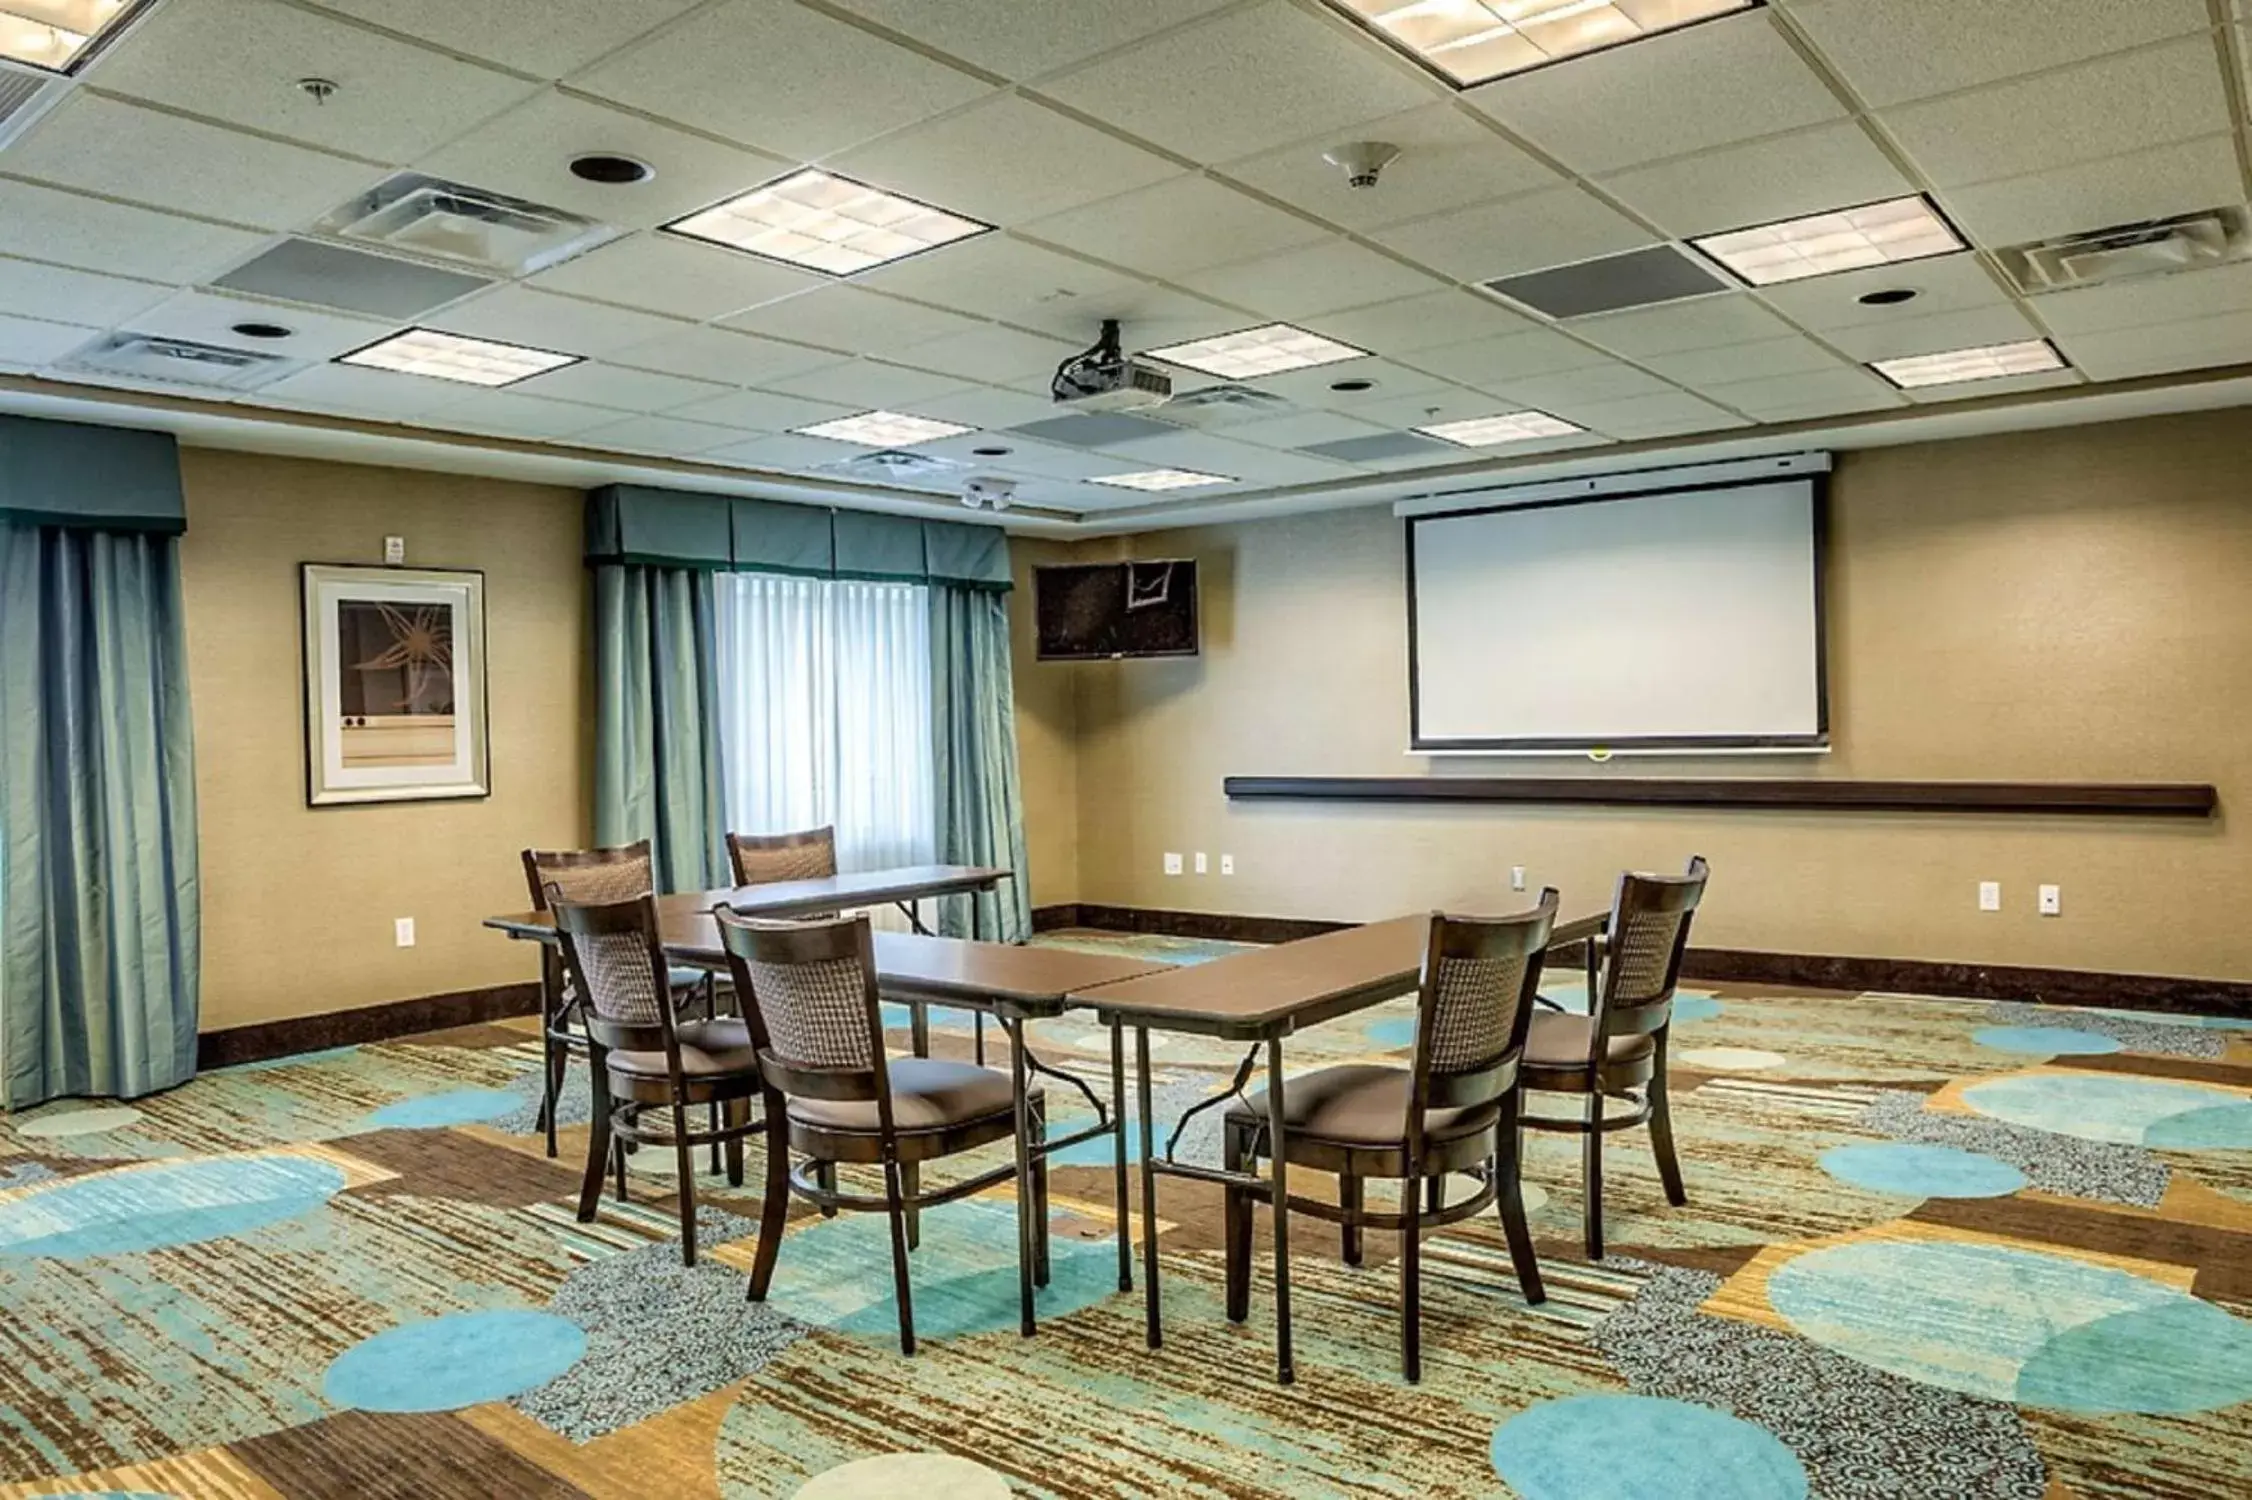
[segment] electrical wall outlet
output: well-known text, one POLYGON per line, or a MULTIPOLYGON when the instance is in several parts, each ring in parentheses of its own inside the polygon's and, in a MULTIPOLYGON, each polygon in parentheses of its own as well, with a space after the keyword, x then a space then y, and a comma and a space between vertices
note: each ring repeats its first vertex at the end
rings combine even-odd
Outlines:
POLYGON ((1203 851, 1197 851, 1194 855, 1194 872, 1200 876, 1207 875, 1209 871, 1208 854, 1203 851))
POLYGON ((2038 887, 2037 900, 2037 908, 2040 915, 2047 916, 2057 916, 2061 914, 2061 891, 2059 886, 2054 884, 2043 884, 2038 887))
POLYGON ((1527 872, 1526 867, 1521 865, 1513 865, 1510 872, 1510 888, 1514 891, 1522 891, 1526 890, 1527 872))
POLYGON ((1183 855, 1177 852, 1166 852, 1163 856, 1163 873, 1168 876, 1180 876, 1183 872, 1183 855))
POLYGON ((402 917, 395 920, 395 945, 400 948, 410 948, 416 945, 416 928, 415 919, 411 917, 402 917))
POLYGON ((406 544, 403 536, 386 536, 383 540, 383 560, 386 565, 395 566, 404 564, 406 557, 406 544))
POLYGON ((1979 884, 1978 893, 1978 906, 1981 911, 1990 912, 1999 912, 2002 908, 2001 884, 1997 881, 1984 881, 1979 884))
POLYGON ((1222 853, 1220 857, 1220 875, 1225 876, 1233 876, 1235 872, 1235 866, 1232 854, 1222 853))

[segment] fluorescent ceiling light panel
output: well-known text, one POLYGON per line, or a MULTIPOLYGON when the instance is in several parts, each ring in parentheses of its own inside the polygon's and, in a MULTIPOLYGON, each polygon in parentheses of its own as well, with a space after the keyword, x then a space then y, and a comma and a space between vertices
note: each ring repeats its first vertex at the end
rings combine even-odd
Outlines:
POLYGON ((2052 371, 2068 368, 2066 361, 2046 339, 2030 340, 1873 361, 1871 367, 1896 386, 1907 390, 2052 371))
POLYGON ((1369 356, 1368 351, 1283 323, 1276 323, 1147 351, 1146 356, 1225 379, 1250 379, 1369 356))
POLYGON ((1156 469, 1093 478, 1090 482, 1113 487, 1154 492, 1183 489, 1236 482, 1230 477, 1177 469, 1156 469))
POLYGON ((1538 411, 1528 410, 1517 412, 1416 427, 1413 431, 1465 447, 1486 447, 1515 442, 1579 435, 1586 429, 1538 411))
POLYGON ((1328 0, 1461 89, 1717 17, 1754 8, 1761 0, 1328 0))
POLYGON ((670 232, 835 276, 847 276, 992 230, 991 226, 829 173, 808 168, 665 225, 670 232))
POLYGON ((539 374, 581 362, 580 356, 473 338, 416 327, 340 357, 337 363, 429 377, 482 387, 503 387, 539 374))
POLYGON ((1765 286, 1881 265, 1916 260, 1965 250, 1967 244, 1922 196, 1910 196, 1691 240, 1691 244, 1753 286, 1765 286))
POLYGON ((0 57, 52 72, 66 72, 84 55, 93 42, 117 26, 134 7, 126 0, 0 0, 0 57))
POLYGON ((864 413, 791 430, 798 434, 886 449, 899 448, 965 434, 974 430, 969 426, 911 415, 872 409, 864 413))

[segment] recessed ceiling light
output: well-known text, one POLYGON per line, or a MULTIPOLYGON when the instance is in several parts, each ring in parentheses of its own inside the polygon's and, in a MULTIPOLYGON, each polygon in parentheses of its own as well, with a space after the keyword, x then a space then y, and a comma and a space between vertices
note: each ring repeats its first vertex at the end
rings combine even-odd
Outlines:
POLYGON ((987 457, 999 457, 1009 455, 1014 450, 1005 446, 981 446, 972 450, 974 456, 987 457))
POLYGON ((1920 295, 1917 290, 1909 288, 1890 288, 1865 293, 1855 299, 1857 303, 1867 306, 1896 306, 1907 302, 1920 295))
POLYGON ((571 174, 582 180, 601 185, 637 185, 654 179, 657 171, 649 163, 629 156, 613 153, 587 153, 572 158, 568 166, 571 174))
POLYGON ((435 378, 483 387, 503 387, 536 375, 581 362, 581 356, 456 335, 424 328, 413 328, 342 356, 335 362, 435 378))
POLYGON ((1925 198, 1913 195, 1848 209, 1822 213, 1691 240, 1691 244, 1755 287, 1953 253, 1967 248, 1964 241, 1925 198))
POLYGON ((1090 483, 1143 491, 1165 491, 1236 482, 1231 477, 1178 469, 1155 469, 1093 478, 1090 483))
POLYGON ((1333 382, 1329 388, 1333 391, 1343 393, 1359 393, 1373 389, 1377 382, 1370 379, 1360 378, 1351 378, 1333 382))
POLYGON ((1465 447, 1483 447, 1530 440, 1577 435, 1584 432, 1583 428, 1541 412, 1528 410, 1417 427, 1413 431, 1465 447))
POLYGON ((91 45, 115 30, 121 21, 137 7, 128 0, 0 0, 0 57, 52 72, 67 72, 86 55, 91 45))
POLYGON ((992 230, 991 226, 823 171, 808 169, 744 193, 664 226, 667 231, 836 276, 847 276, 992 230))
POLYGON ((1276 323, 1146 351, 1146 356, 1227 379, 1254 378, 1368 356, 1368 351, 1283 323, 1276 323))
POLYGON ((1710 18, 1754 8, 1761 0, 1328 0, 1461 89, 1633 41, 1710 18))
POLYGON ((888 449, 935 441, 973 431, 968 426, 911 415, 878 410, 871 411, 792 430, 797 434, 888 449))
POLYGON ((277 323, 258 321, 244 321, 231 325, 231 332, 244 337, 263 340, 277 340, 292 337, 293 329, 277 323))
POLYGON ((1900 389, 1912 389, 2067 369, 2067 363, 2047 339, 2035 339, 1874 361, 1870 366, 1900 389))

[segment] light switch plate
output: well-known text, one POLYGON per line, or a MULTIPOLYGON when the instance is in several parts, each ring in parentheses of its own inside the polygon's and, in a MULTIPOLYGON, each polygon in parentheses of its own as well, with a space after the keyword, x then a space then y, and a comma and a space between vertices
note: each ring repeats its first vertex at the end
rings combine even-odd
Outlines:
POLYGON ((1978 893, 1978 903, 1980 911, 1997 912, 2002 909, 2001 884, 1996 881, 1985 881, 1980 883, 1978 893))
POLYGON ((393 566, 403 565, 406 560, 405 540, 403 536, 385 536, 383 543, 383 560, 386 565, 393 566))
POLYGON ((402 917, 395 920, 395 945, 402 948, 410 948, 416 945, 415 919, 411 917, 402 917))
POLYGON ((2037 906, 2039 914, 2046 916, 2057 916, 2061 914, 2061 891, 2059 886, 2054 884, 2043 884, 2038 887, 2037 906))
POLYGON ((1177 852, 1166 852, 1163 856, 1163 871, 1166 876, 1180 876, 1183 872, 1183 855, 1177 852))
POLYGON ((1225 876, 1232 876, 1235 872, 1235 866, 1232 854, 1224 853, 1220 857, 1220 875, 1225 876))

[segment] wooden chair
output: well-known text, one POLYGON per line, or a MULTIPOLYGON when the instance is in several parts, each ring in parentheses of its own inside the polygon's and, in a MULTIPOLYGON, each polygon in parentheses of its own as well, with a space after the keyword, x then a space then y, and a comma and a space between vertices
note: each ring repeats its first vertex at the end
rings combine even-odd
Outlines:
POLYGON ((727 834, 727 847, 736 885, 742 886, 832 877, 838 873, 833 825, 814 829, 774 834, 727 834))
POLYGON ((865 916, 815 923, 765 923, 739 917, 722 907, 714 913, 767 1083, 768 1178, 749 1295, 756 1302, 766 1298, 793 1192, 825 1210, 882 1211, 889 1216, 901 1348, 912 1356, 915 1345, 908 1258, 919 1212, 1015 1179, 1033 1212, 1019 1215, 1021 1331, 1034 1332, 1033 1286, 1047 1284, 1047 1164, 1031 1156, 1031 1143, 1045 1136, 1044 1100, 1036 1086, 1019 1102, 1008 1074, 966 1063, 922 1058, 888 1058, 884 1048, 870 924, 865 916), (1015 1160, 927 1194, 919 1187, 920 1164, 1014 1138, 1015 1160), (881 1166, 881 1197, 838 1190, 833 1174, 839 1165, 881 1166), (792 1153, 808 1159, 803 1171, 791 1168, 792 1153))
MULTIPOLYGON (((1522 1292, 1530 1304, 1546 1299, 1520 1199, 1520 1065, 1558 895, 1550 888, 1533 911, 1496 921, 1434 916, 1418 989, 1418 1023, 1412 1068, 1342 1064, 1291 1080, 1284 1105, 1287 1163, 1338 1175, 1338 1204, 1289 1196, 1273 1212, 1303 1212, 1342 1225, 1343 1258, 1360 1265, 1365 1228, 1399 1233, 1402 1372, 1410 1382, 1420 1377, 1420 1239, 1431 1229, 1468 1219, 1496 1203, 1522 1292), (1400 1182, 1399 1212, 1370 1211, 1364 1204, 1363 1182, 1372 1177, 1400 1182), (1443 1179, 1466 1170, 1482 1177, 1480 1190, 1460 1204, 1444 1204, 1443 1179)), ((1228 1317, 1240 1323, 1248 1315, 1253 1201, 1272 1192, 1230 1184, 1224 1201, 1228 1317)), ((1223 1126, 1226 1168, 1247 1171, 1268 1151, 1264 1094, 1232 1105, 1223 1126)))
POLYGON ((677 1018, 652 895, 605 903, 576 903, 549 892, 565 965, 583 1005, 595 1092, 595 1110, 578 1216, 582 1222, 593 1219, 613 1141, 672 1146, 676 1154, 684 1265, 696 1262, 696 1211, 692 1149, 697 1145, 725 1146, 730 1181, 743 1181, 741 1139, 766 1123, 750 1119, 749 1102, 764 1095, 756 1048, 746 1023, 734 1017, 677 1018), (715 1123, 701 1133, 690 1129, 687 1110, 700 1103, 711 1110, 715 1123), (669 1117, 670 1131, 657 1136, 641 1129, 647 1111, 669 1117), (728 1123, 715 1122, 724 1108, 728 1123))
POLYGON ((1680 878, 1631 873, 1621 875, 1603 934, 1591 940, 1587 966, 1589 1014, 1582 1016, 1547 1009, 1534 1017, 1526 1046, 1524 1081, 1534 1091, 1585 1096, 1582 1118, 1526 1115, 1529 1128, 1584 1134, 1585 1243, 1591 1260, 1603 1257, 1602 1164, 1604 1135, 1647 1123, 1665 1196, 1676 1207, 1687 1202, 1671 1131, 1666 1064, 1671 1005, 1693 915, 1707 883, 1708 863, 1697 855, 1680 878), (1631 1112, 1606 1116, 1606 1099, 1625 1102, 1631 1112))

